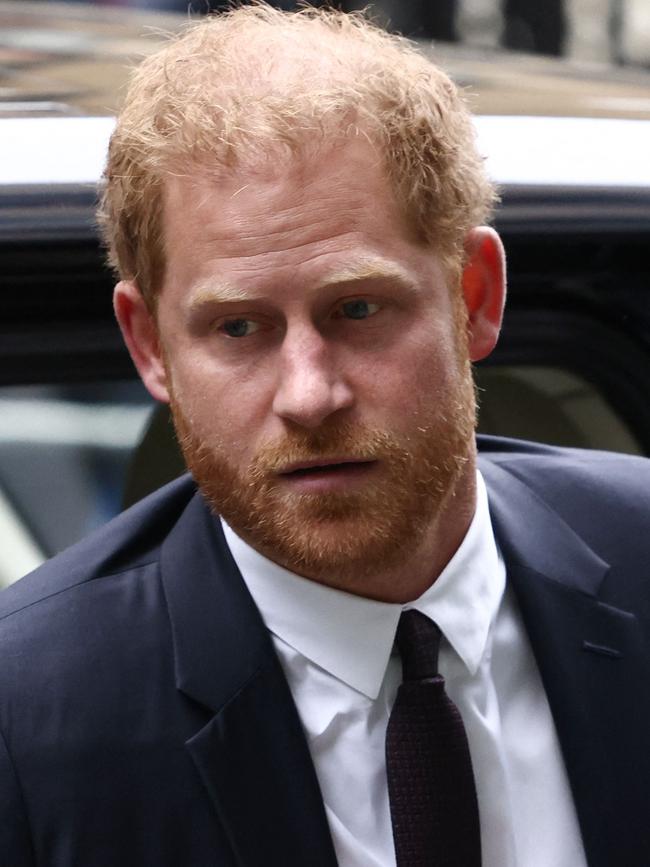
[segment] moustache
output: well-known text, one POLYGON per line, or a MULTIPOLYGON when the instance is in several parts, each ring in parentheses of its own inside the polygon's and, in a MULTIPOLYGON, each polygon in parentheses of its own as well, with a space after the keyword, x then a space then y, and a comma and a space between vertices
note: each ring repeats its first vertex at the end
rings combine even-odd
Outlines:
POLYGON ((279 474, 291 467, 316 461, 323 462, 358 462, 382 459, 394 462, 408 461, 409 451, 396 437, 383 431, 368 428, 360 425, 338 424, 337 426, 315 431, 306 431, 302 430, 290 431, 279 441, 268 443, 260 447, 250 469, 251 474, 257 478, 279 474))

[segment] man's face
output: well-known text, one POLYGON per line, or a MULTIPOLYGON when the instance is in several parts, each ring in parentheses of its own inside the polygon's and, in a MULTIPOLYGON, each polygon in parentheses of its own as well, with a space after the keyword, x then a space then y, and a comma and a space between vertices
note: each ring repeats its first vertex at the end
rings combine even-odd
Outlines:
POLYGON ((319 161, 236 172, 214 180, 210 176, 173 179, 167 192, 164 224, 168 263, 156 316, 174 419, 188 465, 211 504, 239 534, 262 553, 301 574, 359 591, 365 575, 396 562, 424 539, 452 495, 473 448, 474 396, 467 350, 465 318, 454 287, 450 287, 438 256, 411 238, 374 153, 365 142, 355 141, 321 156, 319 161))

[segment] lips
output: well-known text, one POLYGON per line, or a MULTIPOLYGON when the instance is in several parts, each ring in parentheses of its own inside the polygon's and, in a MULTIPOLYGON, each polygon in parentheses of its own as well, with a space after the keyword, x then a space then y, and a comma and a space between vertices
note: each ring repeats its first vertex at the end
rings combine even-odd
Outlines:
POLYGON ((308 477, 320 474, 334 473, 338 471, 353 471, 359 469, 366 469, 376 462, 370 459, 343 458, 339 459, 319 459, 293 464, 277 473, 284 477, 295 478, 308 477))

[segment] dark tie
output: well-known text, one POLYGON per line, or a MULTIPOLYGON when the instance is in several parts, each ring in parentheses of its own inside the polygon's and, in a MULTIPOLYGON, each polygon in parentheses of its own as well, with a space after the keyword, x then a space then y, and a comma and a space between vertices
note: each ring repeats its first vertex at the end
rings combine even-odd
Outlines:
POLYGON ((444 679, 438 672, 438 654, 440 631, 434 622, 418 611, 410 610, 401 614, 396 639, 402 660, 403 678, 389 720, 386 739, 388 785, 397 867, 480 867, 481 857, 478 805, 466 733, 458 710, 445 692, 444 679))

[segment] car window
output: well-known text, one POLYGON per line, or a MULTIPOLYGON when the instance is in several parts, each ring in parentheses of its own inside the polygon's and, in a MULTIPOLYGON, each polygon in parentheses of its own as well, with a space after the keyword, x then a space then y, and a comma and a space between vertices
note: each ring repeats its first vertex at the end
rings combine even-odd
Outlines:
POLYGON ((0 583, 7 584, 35 566, 45 558, 63 549, 112 517, 121 509, 125 482, 134 446, 139 442, 151 411, 152 401, 140 383, 133 380, 58 386, 7 387, 0 390, 0 536, 3 541, 0 553, 0 583))
POLYGON ((479 399, 479 432, 489 434, 541 441, 560 446, 610 450, 633 454, 643 454, 643 449, 632 431, 596 387, 576 373, 559 367, 536 365, 505 365, 477 368, 476 377, 479 399))

